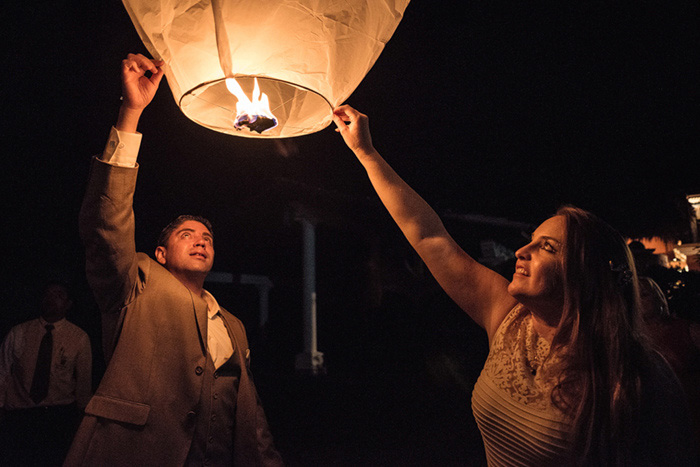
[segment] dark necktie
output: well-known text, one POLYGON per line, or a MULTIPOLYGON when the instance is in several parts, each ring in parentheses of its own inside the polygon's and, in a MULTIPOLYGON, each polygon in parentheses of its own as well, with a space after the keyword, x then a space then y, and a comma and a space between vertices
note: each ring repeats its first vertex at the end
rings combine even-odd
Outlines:
POLYGON ((30 396, 33 401, 38 404, 46 397, 48 393, 51 365, 52 358, 53 342, 52 329, 55 327, 51 324, 45 325, 46 332, 41 341, 39 348, 38 355, 31 387, 30 392, 30 396))

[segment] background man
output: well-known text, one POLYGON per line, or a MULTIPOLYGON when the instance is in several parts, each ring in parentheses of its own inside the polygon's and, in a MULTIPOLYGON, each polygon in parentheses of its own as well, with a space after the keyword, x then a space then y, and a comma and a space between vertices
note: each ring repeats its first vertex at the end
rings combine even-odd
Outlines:
POLYGON ((68 285, 58 282, 49 282, 44 286, 40 304, 42 312, 41 317, 19 324, 11 329, 0 348, 0 409, 2 421, 0 431, 0 465, 60 465, 69 447, 81 414, 90 399, 92 388, 92 357, 89 337, 82 329, 66 320, 66 315, 74 305, 68 285))

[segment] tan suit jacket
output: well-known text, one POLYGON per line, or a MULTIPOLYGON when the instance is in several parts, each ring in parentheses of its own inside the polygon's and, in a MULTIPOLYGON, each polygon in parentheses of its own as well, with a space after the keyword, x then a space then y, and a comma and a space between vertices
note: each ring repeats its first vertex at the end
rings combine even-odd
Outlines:
MULTIPOLYGON (((201 297, 196 296, 163 267, 145 254, 135 252, 133 200, 138 168, 116 167, 94 159, 80 217, 80 233, 86 248, 87 276, 102 314, 103 340, 108 366, 98 389, 89 404, 65 465, 153 465, 175 466, 184 464, 193 438, 197 408, 206 361, 207 305, 201 297)), ((242 368, 237 400, 234 447, 235 466, 281 465, 281 460, 274 447, 249 369, 249 348, 242 322, 223 309, 223 318, 236 351, 234 356, 242 368)))

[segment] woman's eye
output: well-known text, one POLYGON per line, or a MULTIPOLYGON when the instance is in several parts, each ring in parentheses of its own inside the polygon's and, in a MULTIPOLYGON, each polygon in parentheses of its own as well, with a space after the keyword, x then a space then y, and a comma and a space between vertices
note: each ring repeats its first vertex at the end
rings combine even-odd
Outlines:
POLYGON ((541 246, 542 249, 549 252, 553 253, 556 251, 552 245, 548 242, 543 242, 541 246))

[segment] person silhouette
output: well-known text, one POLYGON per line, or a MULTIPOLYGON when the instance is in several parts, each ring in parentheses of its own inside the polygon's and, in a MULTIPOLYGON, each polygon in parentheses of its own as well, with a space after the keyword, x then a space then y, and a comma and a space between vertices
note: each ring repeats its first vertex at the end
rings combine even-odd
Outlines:
POLYGON ((74 305, 69 286, 59 281, 50 281, 43 288, 40 302, 41 316, 13 327, 5 338, 0 349, 0 407, 3 411, 1 437, 4 445, 0 457, 2 465, 23 465, 27 464, 60 465, 65 456, 76 429, 79 419, 91 396, 92 390, 92 357, 90 341, 87 333, 67 320, 66 316, 74 305))

